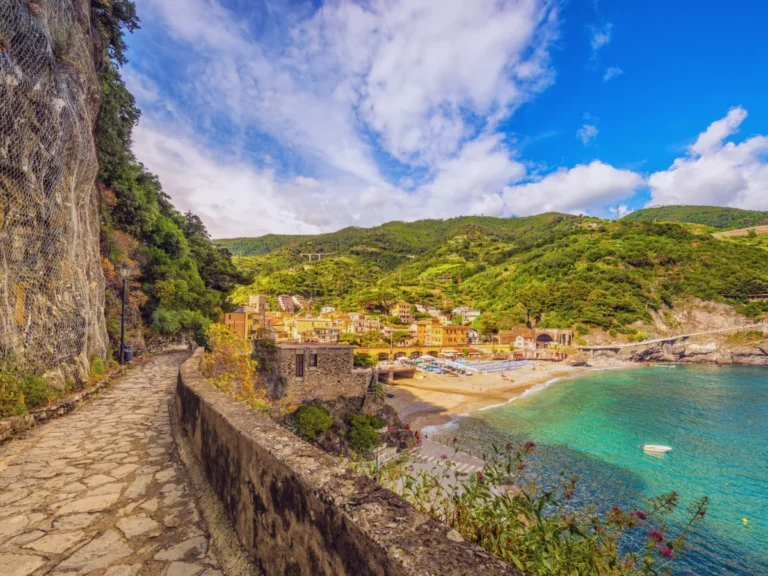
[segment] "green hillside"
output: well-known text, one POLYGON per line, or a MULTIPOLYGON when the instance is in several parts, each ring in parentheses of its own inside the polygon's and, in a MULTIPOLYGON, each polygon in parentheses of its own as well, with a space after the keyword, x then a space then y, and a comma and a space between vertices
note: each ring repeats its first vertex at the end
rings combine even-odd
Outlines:
POLYGON ((768 310, 764 304, 747 303, 746 294, 768 292, 768 253, 759 246, 717 240, 692 225, 623 220, 613 222, 558 214, 547 214, 526 218, 504 219, 472 217, 442 221, 394 222, 370 229, 349 228, 333 233, 293 240, 266 254, 235 259, 238 267, 256 276, 252 286, 236 288, 233 298, 242 303, 249 293, 259 292, 274 296, 281 293, 298 293, 314 299, 318 305, 332 304, 343 310, 356 310, 368 302, 383 307, 396 299, 440 306, 443 299, 475 306, 485 312, 482 327, 486 331, 528 321, 542 326, 563 327, 581 324, 630 332, 634 322, 651 323, 652 311, 671 307, 685 297, 731 302, 754 317, 768 310), (334 252, 332 256, 311 263, 299 256, 303 251, 334 252))
POLYGON ((626 221, 672 222, 700 224, 719 229, 736 229, 759 225, 768 224, 768 212, 745 210, 733 208, 706 206, 663 206, 642 209, 631 213, 622 219, 626 221))
POLYGON ((281 252, 297 257, 302 252, 356 254, 390 267, 409 256, 423 254, 440 245, 450 238, 475 230, 511 241, 532 242, 548 235, 555 229, 564 229, 575 223, 586 220, 579 217, 556 213, 547 213, 525 218, 497 218, 478 216, 461 217, 445 220, 423 220, 415 222, 405 222, 395 221, 371 228, 348 227, 333 233, 300 236, 292 235, 268 235, 256 238, 216 239, 215 244, 228 248, 235 256, 254 256, 266 254, 282 248, 281 252))

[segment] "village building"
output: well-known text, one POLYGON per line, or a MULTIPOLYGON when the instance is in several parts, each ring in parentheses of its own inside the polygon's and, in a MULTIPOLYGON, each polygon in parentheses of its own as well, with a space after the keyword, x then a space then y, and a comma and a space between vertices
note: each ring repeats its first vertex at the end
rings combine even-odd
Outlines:
POLYGON ((299 339, 303 343, 337 343, 341 332, 339 328, 333 327, 318 327, 302 332, 299 339))
POLYGON ((350 321, 344 330, 345 332, 353 334, 363 334, 372 330, 380 330, 382 326, 380 321, 372 319, 367 319, 363 317, 359 319, 350 321))
POLYGON ((262 313, 266 313, 267 309, 267 296, 263 294, 250 294, 248 297, 248 305, 256 312, 260 314, 262 313))
POLYGON ((310 400, 334 400, 340 396, 351 397, 364 397, 371 381, 372 369, 355 369, 353 365, 354 347, 347 345, 311 343, 303 344, 277 344, 277 359, 278 373, 285 385, 281 396, 289 396, 296 402, 304 402, 310 400))
POLYGON ((469 345, 480 344, 480 334, 475 330, 470 328, 467 333, 467 342, 469 345))
POLYGON ((330 314, 334 312, 335 312, 336 308, 332 306, 323 306, 321 309, 321 313, 324 314, 330 314))
POLYGON ((278 301, 280 307, 284 312, 293 313, 295 312, 295 307, 290 295, 278 295, 278 301))
POLYGON ((423 305, 419 304, 415 304, 416 311, 419 313, 425 313, 426 308, 423 305))
POLYGON ((451 325, 442 325, 438 319, 434 319, 416 322, 417 328, 417 341, 425 346, 466 346, 468 343, 468 333, 470 328, 465 326, 451 325))
POLYGON ((332 321, 327 318, 322 318, 307 317, 303 318, 297 318, 291 319, 286 322, 286 326, 295 341, 300 341, 301 335, 305 332, 314 330, 316 328, 330 328, 332 325, 332 321))
POLYGON ((569 329, 544 329, 536 328, 532 329, 525 326, 516 326, 506 330, 501 330, 498 335, 500 344, 505 345, 514 345, 518 336, 522 336, 527 338, 532 336, 535 343, 535 348, 545 348, 551 345, 570 346, 573 338, 573 331, 569 329))
POLYGON ((259 313, 249 306, 240 306, 234 312, 224 314, 224 324, 234 332, 244 338, 249 339, 253 339, 266 336, 263 330, 269 328, 270 325, 263 312, 259 313))

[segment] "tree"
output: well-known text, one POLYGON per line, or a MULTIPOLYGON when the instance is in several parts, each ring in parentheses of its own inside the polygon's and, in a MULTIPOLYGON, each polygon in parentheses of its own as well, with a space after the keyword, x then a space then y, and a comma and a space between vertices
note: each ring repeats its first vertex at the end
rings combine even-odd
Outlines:
POLYGON ((391 340, 393 344, 397 345, 402 344, 410 338, 410 332, 403 330, 397 330, 392 333, 391 340))

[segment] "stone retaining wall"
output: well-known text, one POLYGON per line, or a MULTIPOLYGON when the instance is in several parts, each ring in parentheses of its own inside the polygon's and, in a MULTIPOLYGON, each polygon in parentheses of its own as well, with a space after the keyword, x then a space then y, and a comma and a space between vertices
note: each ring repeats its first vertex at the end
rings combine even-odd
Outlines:
POLYGON ((57 418, 74 410, 105 388, 116 378, 124 373, 127 368, 121 367, 94 384, 77 393, 70 395, 59 400, 50 406, 18 416, 0 419, 0 444, 50 419, 57 418))
POLYGON ((462 541, 460 536, 446 526, 420 513, 396 494, 382 488, 367 477, 358 476, 318 449, 302 441, 272 421, 228 397, 205 380, 198 370, 202 350, 198 350, 180 369, 175 400, 181 428, 188 437, 209 481, 220 500, 243 546, 266 575, 357 576, 377 575, 441 576, 518 574, 513 568, 488 554, 480 548, 462 541))

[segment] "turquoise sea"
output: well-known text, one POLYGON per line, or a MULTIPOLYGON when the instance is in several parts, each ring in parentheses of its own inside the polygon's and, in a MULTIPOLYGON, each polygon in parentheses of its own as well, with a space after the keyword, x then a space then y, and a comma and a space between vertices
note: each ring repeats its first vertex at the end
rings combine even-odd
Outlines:
POLYGON ((543 484, 558 482, 563 472, 575 473, 581 478, 576 497, 580 503, 592 503, 604 509, 614 504, 627 507, 641 498, 676 490, 687 504, 706 494, 712 500, 709 512, 683 561, 678 564, 679 572, 701 575, 768 575, 768 368, 746 367, 680 366, 674 369, 652 367, 594 372, 582 377, 559 381, 502 407, 477 412, 460 421, 458 435, 463 445, 475 450, 488 449, 491 443, 502 445, 510 440, 533 440, 538 446, 529 468, 543 484), (645 455, 639 447, 643 443, 670 445, 674 450, 665 456, 645 455))

